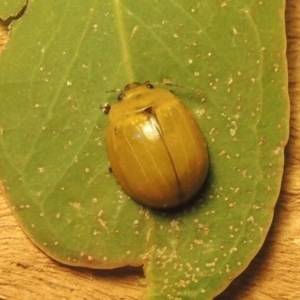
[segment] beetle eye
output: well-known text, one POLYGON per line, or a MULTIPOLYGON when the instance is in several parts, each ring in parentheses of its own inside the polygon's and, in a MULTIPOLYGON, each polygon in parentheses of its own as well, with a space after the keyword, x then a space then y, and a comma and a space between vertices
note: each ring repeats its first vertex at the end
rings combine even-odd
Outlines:
POLYGON ((155 87, 149 82, 147 82, 146 85, 147 88, 152 89, 155 87))
POLYGON ((119 101, 124 100, 122 99, 126 96, 125 95, 122 91, 122 93, 120 93, 117 99, 119 101))

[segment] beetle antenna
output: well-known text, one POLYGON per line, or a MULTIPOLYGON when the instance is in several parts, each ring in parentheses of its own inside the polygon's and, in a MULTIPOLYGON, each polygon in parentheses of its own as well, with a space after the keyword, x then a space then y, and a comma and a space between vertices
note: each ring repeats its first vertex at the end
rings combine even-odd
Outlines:
MULTIPOLYGON (((163 85, 178 88, 180 88, 192 91, 195 94, 199 96, 202 100, 202 102, 204 98, 205 100, 205 92, 200 88, 194 88, 192 87, 179 84, 178 84, 174 82, 169 78, 163 78, 161 83, 159 84, 163 85)), ((174 91, 170 90, 170 92, 174 93, 174 91)))
POLYGON ((119 88, 114 88, 116 89, 109 90, 104 92, 107 93, 119 93, 123 90, 119 88))

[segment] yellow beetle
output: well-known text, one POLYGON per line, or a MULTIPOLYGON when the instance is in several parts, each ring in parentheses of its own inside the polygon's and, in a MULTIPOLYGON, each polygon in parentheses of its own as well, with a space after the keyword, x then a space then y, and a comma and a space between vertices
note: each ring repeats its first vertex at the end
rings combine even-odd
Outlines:
POLYGON ((113 174, 124 191, 131 197, 138 202, 149 207, 163 209, 177 207, 187 202, 201 187, 206 177, 208 169, 208 155, 205 140, 195 119, 178 98, 169 90, 161 88, 156 88, 148 82, 142 83, 134 82, 125 86, 118 98, 119 102, 109 108, 109 123, 105 133, 107 151, 113 174))

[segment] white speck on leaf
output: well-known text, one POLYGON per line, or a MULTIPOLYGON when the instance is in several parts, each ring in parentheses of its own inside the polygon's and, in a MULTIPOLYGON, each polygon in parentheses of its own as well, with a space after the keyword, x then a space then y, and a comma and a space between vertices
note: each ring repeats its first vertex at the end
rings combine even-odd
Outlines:
POLYGON ((68 203, 70 206, 78 211, 81 211, 83 209, 81 205, 81 203, 77 202, 68 202, 68 203))
POLYGON ((45 171, 44 167, 39 167, 38 169, 38 173, 44 173, 45 171))
POLYGON ((139 28, 139 26, 137 25, 133 27, 130 37, 130 40, 132 40, 134 36, 137 32, 139 28))
POLYGON ((93 31, 96 32, 97 32, 98 28, 98 24, 93 24, 93 31))
POLYGON ((238 251, 239 250, 235 247, 232 247, 229 251, 230 255, 231 254, 238 251))
POLYGON ((273 149, 273 153, 276 155, 280 154, 281 153, 281 149, 282 148, 278 147, 274 150, 273 149))

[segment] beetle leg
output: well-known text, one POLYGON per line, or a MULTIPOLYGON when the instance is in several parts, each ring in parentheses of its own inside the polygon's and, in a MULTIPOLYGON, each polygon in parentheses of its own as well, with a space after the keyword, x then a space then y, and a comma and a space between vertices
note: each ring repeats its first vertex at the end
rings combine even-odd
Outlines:
POLYGON ((103 104, 105 105, 100 105, 100 108, 104 114, 109 114, 111 107, 108 103, 103 104))

